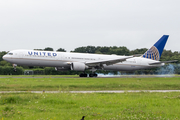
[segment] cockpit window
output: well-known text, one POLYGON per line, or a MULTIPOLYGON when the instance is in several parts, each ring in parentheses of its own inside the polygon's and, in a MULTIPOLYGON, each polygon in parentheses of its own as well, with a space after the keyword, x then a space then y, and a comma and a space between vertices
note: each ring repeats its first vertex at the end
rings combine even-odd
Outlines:
POLYGON ((6 53, 9 55, 13 55, 13 53, 6 53))

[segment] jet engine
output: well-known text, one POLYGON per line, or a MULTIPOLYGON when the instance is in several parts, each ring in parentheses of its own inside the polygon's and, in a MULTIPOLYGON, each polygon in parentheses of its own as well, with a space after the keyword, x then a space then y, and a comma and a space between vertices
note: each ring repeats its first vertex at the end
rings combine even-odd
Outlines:
POLYGON ((89 67, 87 66, 83 63, 77 62, 73 62, 71 65, 71 70, 78 71, 83 71, 87 68, 89 67))

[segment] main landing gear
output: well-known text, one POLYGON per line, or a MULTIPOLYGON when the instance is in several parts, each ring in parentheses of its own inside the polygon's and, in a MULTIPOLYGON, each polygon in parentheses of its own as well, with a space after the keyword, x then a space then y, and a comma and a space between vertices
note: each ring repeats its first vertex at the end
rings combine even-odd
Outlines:
POLYGON ((80 77, 87 77, 87 74, 83 73, 78 76, 80 77))
MULTIPOLYGON (((88 75, 90 76, 88 77, 97 77, 98 75, 94 73, 92 73, 88 75)), ((85 73, 83 73, 78 76, 80 77, 87 77, 89 76, 85 73)))
MULTIPOLYGON (((89 77, 97 77, 98 76, 95 72, 97 69, 94 67, 93 67, 90 69, 91 73, 90 72, 89 77)), ((85 72, 85 70, 83 73, 78 76, 81 77, 87 77, 88 76, 85 72)))
POLYGON ((89 77, 97 77, 98 75, 94 73, 90 74, 89 73, 89 77))

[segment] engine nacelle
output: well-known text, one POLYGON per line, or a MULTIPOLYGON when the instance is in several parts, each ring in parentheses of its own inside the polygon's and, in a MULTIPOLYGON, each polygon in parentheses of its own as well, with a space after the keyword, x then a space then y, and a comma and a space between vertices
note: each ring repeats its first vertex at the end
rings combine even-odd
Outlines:
POLYGON ((73 62, 71 65, 71 70, 78 71, 83 71, 88 67, 83 63, 77 62, 73 62))

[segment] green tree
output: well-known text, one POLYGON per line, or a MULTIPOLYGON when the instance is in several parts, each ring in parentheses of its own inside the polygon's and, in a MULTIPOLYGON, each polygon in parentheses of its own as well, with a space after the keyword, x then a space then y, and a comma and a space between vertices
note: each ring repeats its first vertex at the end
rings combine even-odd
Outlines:
POLYGON ((70 51, 72 52, 85 53, 95 53, 96 49, 96 47, 94 46, 88 46, 86 47, 79 47, 74 50, 75 51, 70 51))
POLYGON ((128 49, 124 46, 120 47, 115 48, 117 47, 112 47, 110 50, 110 54, 123 55, 130 55, 130 53, 129 49, 128 49))
POLYGON ((6 54, 8 53, 6 51, 2 51, 1 53, 0 51, 0 61, 4 60, 3 59, 2 57, 6 54))
POLYGON ((48 47, 43 50, 45 51, 54 51, 53 48, 49 47, 48 47))
POLYGON ((149 49, 145 48, 140 48, 142 49, 137 49, 130 51, 131 56, 132 55, 139 54, 143 54, 149 49))
POLYGON ((43 49, 35 49, 33 50, 43 51, 43 49))
POLYGON ((59 52, 66 52, 66 50, 62 48, 60 48, 56 51, 59 52))
POLYGON ((99 51, 103 54, 110 54, 109 51, 110 51, 110 47, 109 47, 103 46, 105 47, 101 47, 97 50, 99 51))
POLYGON ((16 70, 18 71, 15 72, 12 66, 0 66, 0 75, 22 75, 24 71, 22 67, 17 67, 16 70))
POLYGON ((1 62, 0 60, 0 66, 12 66, 12 64, 6 61, 2 60, 1 62))

